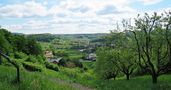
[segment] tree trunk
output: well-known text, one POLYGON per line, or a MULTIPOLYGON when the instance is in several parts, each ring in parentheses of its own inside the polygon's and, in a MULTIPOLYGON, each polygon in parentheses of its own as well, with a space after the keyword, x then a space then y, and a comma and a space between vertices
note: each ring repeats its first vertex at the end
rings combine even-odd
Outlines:
POLYGON ((129 80, 130 79, 129 74, 126 74, 126 79, 129 80))
POLYGON ((155 84, 157 83, 157 77, 158 79, 157 75, 152 75, 152 79, 154 85, 155 84))
POLYGON ((20 71, 18 66, 17 69, 17 82, 20 82, 20 71))
POLYGON ((113 78, 114 78, 115 81, 116 79, 116 75, 115 74, 113 78))
POLYGON ((169 63, 171 63, 171 45, 169 45, 169 63))
POLYGON ((0 54, 0 66, 2 63, 2 58, 0 54))

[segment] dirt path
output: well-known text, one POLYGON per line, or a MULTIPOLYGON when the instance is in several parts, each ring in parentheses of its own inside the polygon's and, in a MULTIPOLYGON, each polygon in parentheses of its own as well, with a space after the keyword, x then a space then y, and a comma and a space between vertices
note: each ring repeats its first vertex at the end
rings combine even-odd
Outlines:
POLYGON ((75 83, 63 80, 57 78, 51 77, 50 80, 56 82, 56 83, 65 84, 69 84, 70 85, 77 90, 96 90, 82 85, 78 83, 75 83))

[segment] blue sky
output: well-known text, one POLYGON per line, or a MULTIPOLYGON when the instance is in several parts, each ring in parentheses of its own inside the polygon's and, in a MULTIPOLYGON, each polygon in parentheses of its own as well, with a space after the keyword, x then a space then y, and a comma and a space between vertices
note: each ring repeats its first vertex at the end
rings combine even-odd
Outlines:
POLYGON ((1 27, 5 28, 12 32, 16 32, 28 34, 35 33, 44 33, 63 34, 84 33, 106 33, 108 32, 116 27, 116 23, 121 21, 123 19, 133 18, 134 17, 138 14, 157 12, 167 11, 171 10, 171 1, 169 0, 0 0, 0 23, 1 27))

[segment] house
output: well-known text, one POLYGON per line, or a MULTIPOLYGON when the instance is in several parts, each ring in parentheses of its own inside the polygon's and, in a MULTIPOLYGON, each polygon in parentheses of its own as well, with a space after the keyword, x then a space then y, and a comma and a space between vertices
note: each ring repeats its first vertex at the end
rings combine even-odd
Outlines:
POLYGON ((81 49, 78 51, 83 52, 87 49, 81 49))
POLYGON ((46 50, 45 53, 45 57, 48 58, 53 58, 54 56, 52 51, 46 50))
POLYGON ((95 61, 97 56, 96 55, 95 53, 92 53, 88 54, 89 55, 85 58, 88 60, 95 61))

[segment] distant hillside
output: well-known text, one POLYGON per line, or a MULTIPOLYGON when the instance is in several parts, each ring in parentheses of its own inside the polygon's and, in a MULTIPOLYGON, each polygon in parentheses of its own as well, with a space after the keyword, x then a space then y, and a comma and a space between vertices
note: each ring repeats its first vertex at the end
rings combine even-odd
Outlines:
POLYGON ((67 39, 78 40, 76 39, 81 40, 88 40, 89 41, 94 40, 98 38, 100 38, 107 35, 106 33, 99 33, 95 34, 36 34, 26 35, 29 37, 33 37, 38 41, 45 42, 49 42, 56 38, 67 39))

